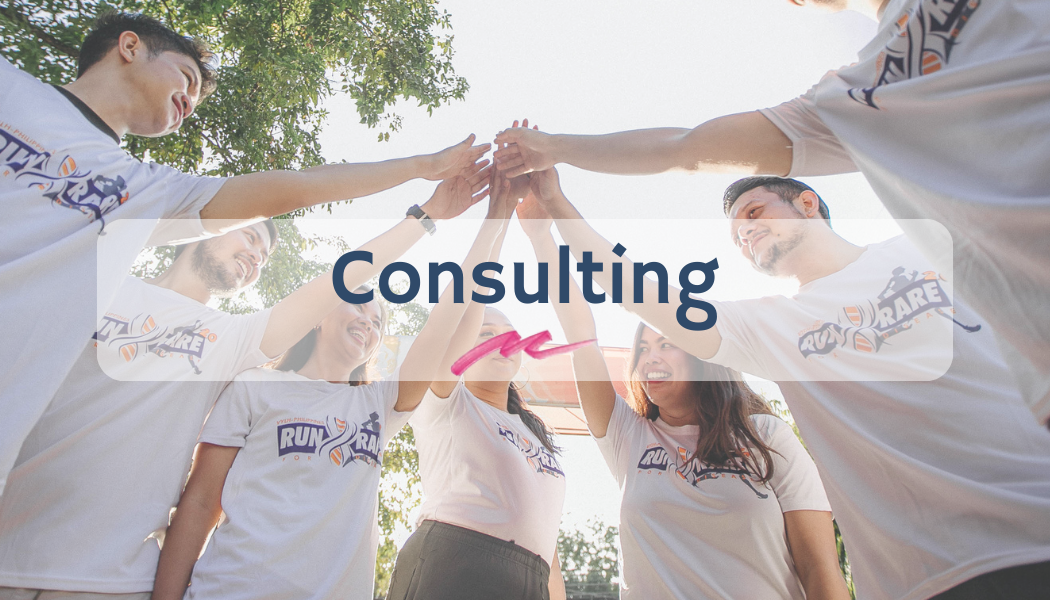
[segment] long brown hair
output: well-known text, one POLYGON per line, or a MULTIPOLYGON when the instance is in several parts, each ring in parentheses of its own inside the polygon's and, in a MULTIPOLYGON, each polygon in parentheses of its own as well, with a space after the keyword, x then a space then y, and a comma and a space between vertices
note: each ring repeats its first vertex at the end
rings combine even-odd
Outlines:
MULTIPOLYGON (((284 371, 297 371, 305 365, 317 347, 317 328, 310 330, 302 339, 290 348, 279 358, 275 360, 272 368, 284 371)), ((384 302, 376 300, 380 307, 381 325, 378 334, 379 342, 365 362, 353 370, 350 376, 349 385, 354 386, 372 383, 379 378, 375 368, 378 356, 378 352, 384 337, 389 315, 387 306, 384 302)), ((361 287, 355 291, 362 291, 361 287)))
MULTIPOLYGON (((699 436, 696 450, 689 460, 696 458, 706 464, 714 466, 731 466, 745 469, 762 483, 769 481, 774 471, 771 453, 776 452, 760 438, 750 418, 753 414, 773 414, 767 402, 747 385, 736 371, 689 356, 697 373, 703 372, 703 380, 690 382, 695 412, 699 418, 699 436), (762 457, 761 461, 756 460, 755 451, 762 457)), ((628 389, 628 402, 637 414, 654 421, 659 415, 659 407, 650 401, 637 371, 642 335, 647 326, 641 322, 635 333, 625 375, 628 389)))
POLYGON ((508 413, 518 415, 526 426, 539 440, 548 451, 553 454, 559 454, 562 449, 554 444, 553 433, 546 425, 541 418, 528 408, 523 401, 517 386, 511 381, 508 392, 508 413))

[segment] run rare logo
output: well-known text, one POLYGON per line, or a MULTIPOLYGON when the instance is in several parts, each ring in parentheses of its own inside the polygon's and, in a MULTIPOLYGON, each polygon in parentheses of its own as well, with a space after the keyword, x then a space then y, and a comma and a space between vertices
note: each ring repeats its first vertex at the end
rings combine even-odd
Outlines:
POLYGON ((496 425, 500 436, 518 449, 525 457, 529 465, 539 473, 550 475, 556 478, 565 477, 561 467, 553 454, 540 444, 535 444, 528 437, 522 436, 497 421, 496 425))
POLYGON ((129 197, 124 177, 109 178, 101 175, 91 176, 91 171, 81 171, 73 158, 68 155, 58 157, 34 147, 13 133, 0 127, 0 176, 9 177, 31 189, 36 189, 54 205, 77 210, 88 216, 88 222, 99 221, 101 234, 105 227, 104 217, 111 211, 127 202, 129 197))
MULTIPOLYGON (((677 452, 673 454, 669 452, 660 444, 656 443, 647 446, 640 459, 636 469, 640 471, 674 472, 678 477, 698 489, 701 482, 718 479, 738 479, 748 487, 760 499, 769 498, 768 494, 761 492, 755 487, 750 473, 746 469, 726 467, 711 467, 704 464, 696 457, 689 459, 689 453, 685 448, 677 447, 677 452)), ((748 454, 747 450, 741 448, 741 453, 748 454)))
POLYGON ((844 307, 838 317, 838 322, 826 322, 802 334, 798 341, 798 347, 803 357, 827 355, 840 348, 849 348, 864 353, 877 353, 886 341, 898 334, 908 330, 922 319, 929 319, 938 316, 952 321, 966 332, 971 333, 981 330, 981 325, 964 325, 955 319, 951 299, 940 283, 945 280, 934 271, 918 272, 896 267, 888 283, 876 299, 863 304, 844 307))
POLYGON ((279 422, 277 427, 278 449, 278 457, 299 454, 314 455, 328 459, 335 466, 344 467, 355 462, 361 462, 375 468, 382 464, 381 431, 382 427, 377 413, 373 412, 366 421, 356 424, 345 420, 330 416, 323 421, 305 418, 297 418, 279 422))
POLYGON ((982 0, 921 0, 916 7, 905 11, 896 22, 896 33, 886 45, 876 61, 878 72, 872 87, 850 89, 848 93, 852 99, 870 108, 879 109, 876 93, 880 86, 936 72, 948 64, 953 49, 959 42, 960 35, 976 10, 980 7, 982 0))
POLYGON ((209 343, 213 343, 218 339, 218 335, 203 326, 203 321, 197 320, 192 326, 159 326, 153 316, 147 314, 128 319, 108 312, 102 319, 97 331, 93 336, 95 343, 117 348, 124 361, 129 363, 149 353, 164 358, 171 356, 185 356, 195 375, 201 375, 199 364, 209 343))

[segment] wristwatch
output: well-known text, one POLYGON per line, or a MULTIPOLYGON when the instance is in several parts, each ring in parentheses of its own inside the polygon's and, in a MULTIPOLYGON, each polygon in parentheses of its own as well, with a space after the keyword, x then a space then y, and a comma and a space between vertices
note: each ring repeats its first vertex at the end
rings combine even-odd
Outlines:
POLYGON ((428 234, 433 235, 436 231, 436 226, 433 220, 422 210, 418 204, 410 207, 406 212, 406 217, 411 216, 417 219, 428 233, 428 234))

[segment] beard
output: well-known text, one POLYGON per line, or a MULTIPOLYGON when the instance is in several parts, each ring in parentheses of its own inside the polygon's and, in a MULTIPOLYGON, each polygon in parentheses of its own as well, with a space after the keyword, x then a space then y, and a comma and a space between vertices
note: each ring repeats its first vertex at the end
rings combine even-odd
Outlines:
POLYGON ((806 226, 801 226, 788 239, 774 243, 761 261, 755 259, 754 266, 760 272, 772 276, 781 276, 786 274, 780 272, 780 264, 783 259, 800 246, 801 246, 806 237, 806 226))
POLYGON ((212 296, 223 298, 231 297, 239 291, 236 279, 222 264, 217 258, 211 249, 210 240, 204 240, 197 245, 193 252, 191 264, 194 272, 201 280, 212 296))

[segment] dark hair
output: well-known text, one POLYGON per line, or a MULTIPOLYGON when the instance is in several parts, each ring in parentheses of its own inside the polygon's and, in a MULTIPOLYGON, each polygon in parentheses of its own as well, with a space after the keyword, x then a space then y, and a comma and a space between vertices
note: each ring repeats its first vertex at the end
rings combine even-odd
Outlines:
POLYGON ((562 449, 554 444, 553 433, 537 415, 527 407, 522 398, 519 389, 515 384, 511 383, 508 389, 508 413, 518 415, 526 426, 540 441, 547 450, 553 454, 559 454, 562 449))
MULTIPOLYGON (((316 349, 317 341, 317 328, 310 330, 303 338, 272 363, 272 369, 286 371, 297 371, 305 365, 316 349)), ((354 386, 368 384, 378 380, 378 374, 375 369, 379 347, 382 343, 389 317, 388 308, 384 302, 376 299, 380 307, 381 323, 379 334, 379 343, 365 362, 353 370, 350 376, 349 385, 354 386)), ((358 287, 355 291, 366 291, 371 287, 366 285, 358 287)))
MULTIPOLYGON (((774 450, 760 438, 750 418, 753 414, 773 414, 768 403, 745 383, 738 372, 690 356, 698 372, 703 369, 704 380, 691 382, 695 411, 699 418, 699 434, 697 447, 690 460, 697 458, 704 463, 714 466, 732 466, 745 469, 763 483, 773 477, 774 469, 771 454, 774 450), (754 451, 762 456, 761 464, 754 456, 754 451)), ((630 354, 626 366, 625 382, 628 388, 628 403, 639 415, 654 421, 659 415, 659 407, 650 401, 637 373, 642 335, 647 326, 641 322, 635 333, 630 354)))
POLYGON ((807 190, 817 195, 819 206, 819 214, 827 223, 830 228, 830 213, 825 201, 808 185, 794 179, 771 176, 753 176, 741 179, 731 184, 724 193, 723 204, 725 215, 729 216, 732 207, 741 195, 753 189, 761 187, 778 196, 785 202, 791 203, 807 190))
POLYGON ((117 45, 119 37, 125 31, 135 32, 145 44, 151 58, 168 50, 193 58, 200 72, 200 100, 215 91, 216 83, 216 74, 210 63, 213 55, 204 42, 185 36, 180 35, 153 17, 137 13, 125 13, 110 11, 100 15, 83 41, 78 58, 78 78, 100 61, 117 45))
MULTIPOLYGON (((277 228, 272 219, 267 219, 261 222, 266 226, 271 238, 270 244, 268 250, 271 255, 279 242, 279 233, 277 228)), ((175 246, 175 251, 174 258, 177 259, 183 254, 189 244, 184 244, 182 245, 175 246)), ((216 238, 208 238, 212 240, 216 238)))

